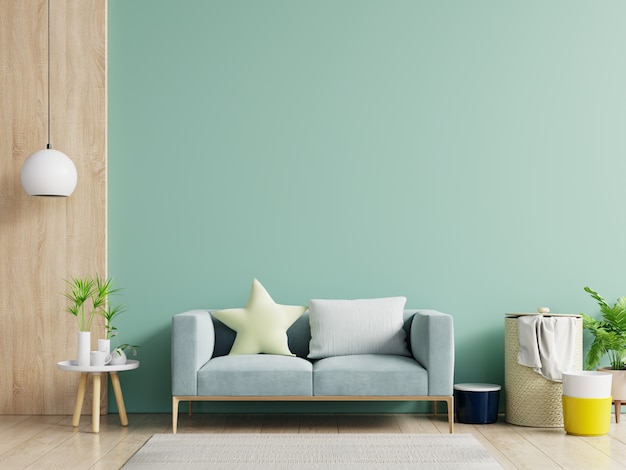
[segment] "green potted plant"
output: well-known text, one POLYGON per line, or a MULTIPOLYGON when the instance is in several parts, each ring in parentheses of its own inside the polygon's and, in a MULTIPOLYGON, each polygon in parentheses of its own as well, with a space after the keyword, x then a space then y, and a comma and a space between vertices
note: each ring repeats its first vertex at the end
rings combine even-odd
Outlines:
POLYGON ((137 355, 137 351, 138 345, 131 345, 127 343, 117 346, 111 354, 112 356, 111 365, 121 365, 127 363, 127 356, 125 352, 128 348, 132 351, 132 355, 135 356, 137 355))
POLYGON ((105 309, 103 309, 98 313, 103 317, 105 322, 104 326, 105 334, 104 338, 98 340, 98 350, 103 351, 110 353, 110 341, 113 337, 117 335, 117 328, 113 324, 113 320, 119 315, 125 311, 124 306, 109 306, 105 309))
MULTIPOLYGON (((99 314, 104 318, 105 322, 104 326, 105 332, 105 338, 98 340, 98 349, 102 351, 110 352, 112 356, 111 365, 121 365, 126 363, 127 359, 125 350, 131 348, 134 357, 137 353, 136 349, 140 346, 127 344, 123 344, 116 347, 111 351, 111 339, 117 336, 118 332, 117 327, 112 323, 116 318, 126 310, 122 305, 110 306, 100 310, 99 314)), ((121 289, 115 289, 113 292, 119 291, 121 289)))
POLYGON ((585 368, 589 370, 597 369, 603 356, 608 355, 610 367, 600 367, 599 370, 613 373, 611 393, 613 400, 626 400, 626 372, 625 368, 626 350, 626 297, 620 297, 612 306, 596 292, 588 287, 583 288, 599 304, 602 316, 600 320, 583 313, 583 328, 587 330, 593 335, 594 339, 586 356, 585 368))
POLYGON ((88 277, 82 278, 73 277, 70 281, 66 280, 68 288, 64 295, 70 302, 66 310, 77 318, 80 331, 90 332, 94 316, 105 306, 109 295, 117 291, 117 289, 111 289, 111 279, 104 279, 97 275, 95 278, 88 277))
POLYGON ((89 355, 91 347, 91 337, 90 333, 94 317, 103 311, 107 303, 108 296, 116 292, 118 289, 112 289, 110 278, 106 279, 99 276, 93 278, 89 276, 83 278, 74 277, 70 280, 66 280, 67 289, 64 295, 69 301, 67 311, 76 317, 78 321, 79 330, 78 339, 78 353, 77 364, 81 366, 89 366, 89 355))
POLYGON ((613 306, 609 305, 599 294, 588 287, 583 289, 590 294, 600 305, 602 316, 601 320, 596 319, 586 314, 582 313, 583 321, 583 328, 590 331, 595 338, 586 356, 585 368, 590 370, 598 367, 602 358, 606 355, 608 355, 612 370, 619 370, 624 368, 624 362, 626 358, 626 297, 619 297, 613 306))

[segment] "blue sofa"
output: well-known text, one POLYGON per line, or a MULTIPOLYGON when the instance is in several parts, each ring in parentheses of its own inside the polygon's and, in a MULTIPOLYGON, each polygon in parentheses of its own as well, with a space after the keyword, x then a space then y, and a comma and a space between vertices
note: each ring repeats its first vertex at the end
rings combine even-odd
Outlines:
POLYGON ((436 414, 438 401, 447 402, 449 432, 453 433, 453 398, 454 342, 452 316, 433 310, 404 310, 404 325, 410 356, 368 354, 330 357, 316 360, 307 359, 311 337, 308 309, 287 331, 289 348, 296 356, 263 354, 247 355, 228 355, 235 338, 235 332, 213 317, 210 310, 193 310, 173 315, 171 360, 172 374, 172 415, 173 433, 177 431, 179 402, 189 401, 189 414, 193 401, 433 401, 436 414))

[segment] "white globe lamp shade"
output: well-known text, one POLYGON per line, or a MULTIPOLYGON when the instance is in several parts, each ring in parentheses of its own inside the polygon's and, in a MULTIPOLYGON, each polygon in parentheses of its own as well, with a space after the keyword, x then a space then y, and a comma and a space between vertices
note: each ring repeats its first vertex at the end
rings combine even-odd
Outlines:
POLYGON ((34 153, 27 158, 22 167, 20 177, 23 188, 28 195, 35 196, 70 196, 73 192, 77 184, 77 171, 75 165, 69 157, 60 151, 52 149, 43 149, 34 153))

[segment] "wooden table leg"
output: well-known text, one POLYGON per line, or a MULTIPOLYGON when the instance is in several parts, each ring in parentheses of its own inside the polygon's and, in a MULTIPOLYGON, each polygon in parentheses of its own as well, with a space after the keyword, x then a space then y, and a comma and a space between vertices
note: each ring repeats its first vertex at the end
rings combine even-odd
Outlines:
POLYGON ((93 373, 93 385, 92 408, 92 431, 95 433, 99 433, 100 421, 100 399, 101 377, 100 373, 93 373))
POLYGON ((128 421, 119 379, 117 372, 110 372, 111 382, 114 392, 118 409, 120 420, 122 426, 128 426, 128 421))
POLYGON ((77 427, 79 424, 86 388, 88 373, 81 373, 75 404, 72 422, 72 426, 77 427))
POLYGON ((620 420, 621 406, 621 400, 614 400, 613 403, 614 403, 615 411, 615 420, 616 424, 619 424, 620 420))

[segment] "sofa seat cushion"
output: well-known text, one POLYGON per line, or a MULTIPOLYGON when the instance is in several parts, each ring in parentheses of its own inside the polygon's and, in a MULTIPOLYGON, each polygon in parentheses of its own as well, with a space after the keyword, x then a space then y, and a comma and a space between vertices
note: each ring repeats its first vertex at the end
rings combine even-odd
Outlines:
POLYGON ((413 396, 428 395, 428 372, 412 358, 402 356, 366 354, 367 355, 336 356, 322 359, 313 364, 313 394, 319 396, 413 396))
POLYGON ((308 361, 298 357, 264 354, 253 354, 249 355, 233 355, 217 357, 210 360, 198 371, 198 388, 197 395, 202 396, 312 396, 312 364, 308 361))

